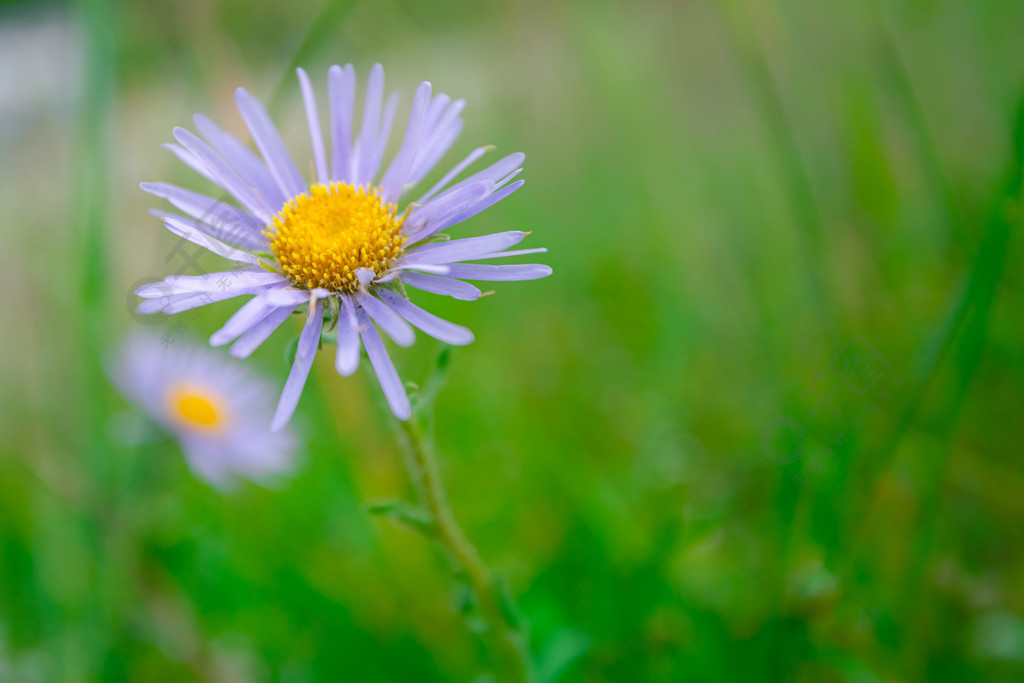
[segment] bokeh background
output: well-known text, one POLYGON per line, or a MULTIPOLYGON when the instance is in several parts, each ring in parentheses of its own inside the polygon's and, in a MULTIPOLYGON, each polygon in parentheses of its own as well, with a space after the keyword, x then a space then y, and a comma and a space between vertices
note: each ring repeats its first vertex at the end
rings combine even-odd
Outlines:
MULTIPOLYGON (((199 110, 246 138, 231 97, 238 84, 264 99, 300 161, 309 145, 293 68, 305 66, 322 89, 327 66, 352 61, 362 76, 378 60, 406 102, 419 79, 468 102, 465 131, 449 162, 482 143, 527 154, 524 190, 454 231, 460 236, 513 228, 533 230, 556 274, 547 280, 508 285, 474 305, 422 294, 433 311, 476 329, 478 342, 455 353, 435 430, 452 506, 487 561, 504 574, 528 619, 539 681, 1024 681, 1024 323, 1020 200, 1024 143, 1024 6, 1016 0, 873 0, 823 3, 812 0, 480 2, 388 0, 118 2, 0 4, 0 288, 0 681, 470 681, 486 669, 487 654, 466 626, 445 558, 418 535, 366 513, 367 502, 409 494, 393 427, 371 377, 338 378, 328 357, 318 359, 295 424, 306 444, 304 466, 278 490, 247 485, 226 496, 194 478, 168 438, 138 438, 143 419, 108 384, 105 366, 122 336, 134 329, 202 341, 236 308, 230 301, 181 319, 133 317, 135 283, 175 271, 175 240, 145 210, 156 203, 137 183, 159 179, 202 190, 205 183, 159 146, 199 110)), ((404 378, 421 382, 441 348, 423 334, 414 348, 394 354, 404 378)), ((249 362, 282 384, 289 331, 282 331, 249 362)))

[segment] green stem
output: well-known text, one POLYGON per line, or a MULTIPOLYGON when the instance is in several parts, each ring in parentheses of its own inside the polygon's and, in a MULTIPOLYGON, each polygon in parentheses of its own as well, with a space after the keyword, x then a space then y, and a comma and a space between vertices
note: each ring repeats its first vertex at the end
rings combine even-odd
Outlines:
POLYGON ((480 614, 488 627, 488 636, 495 653, 501 660, 509 681, 526 682, 532 680, 528 649, 523 635, 513 622, 491 574, 476 549, 467 538, 452 513, 447 501, 433 448, 420 425, 414 419, 400 423, 408 441, 410 476, 418 486, 423 504, 429 513, 437 541, 447 549, 477 596, 480 614))

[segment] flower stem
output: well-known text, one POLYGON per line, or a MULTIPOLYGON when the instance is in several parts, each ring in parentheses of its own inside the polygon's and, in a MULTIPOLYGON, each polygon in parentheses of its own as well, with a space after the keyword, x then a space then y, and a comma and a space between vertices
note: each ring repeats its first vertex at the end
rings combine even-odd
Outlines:
POLYGON ((401 422, 408 443, 410 476, 417 485, 424 505, 430 516, 436 540, 449 552, 457 566, 464 574, 477 598, 480 615, 486 623, 488 639, 495 653, 500 658, 509 681, 528 682, 532 680, 529 652, 522 632, 514 621, 514 617, 495 584, 494 579, 475 548, 466 537, 448 505, 432 445, 416 419, 401 422))

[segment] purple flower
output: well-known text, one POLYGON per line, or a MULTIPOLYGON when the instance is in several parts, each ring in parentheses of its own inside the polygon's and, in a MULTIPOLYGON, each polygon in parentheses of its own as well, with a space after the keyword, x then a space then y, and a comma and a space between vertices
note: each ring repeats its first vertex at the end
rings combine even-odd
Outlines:
POLYGON ((209 340, 215 346, 232 343, 230 353, 237 358, 247 357, 298 307, 307 312, 295 359, 272 422, 273 431, 285 426, 295 410, 325 327, 337 330, 336 370, 345 377, 355 372, 364 347, 393 413, 402 420, 410 418, 410 401, 385 348, 378 328, 402 347, 414 343, 413 327, 447 343, 461 345, 473 342, 473 332, 429 313, 407 299, 405 286, 464 300, 478 299, 482 291, 464 280, 499 281, 538 279, 552 273, 546 264, 496 265, 466 262, 544 252, 545 248, 510 250, 529 234, 517 230, 451 241, 441 232, 485 210, 521 187, 522 154, 512 154, 460 180, 455 180, 488 150, 478 147, 418 197, 406 196, 438 163, 459 136, 464 101, 432 94, 429 81, 417 88, 403 141, 389 164, 382 163, 399 96, 395 92, 384 102, 384 74, 379 64, 371 68, 360 126, 356 132, 354 109, 356 78, 352 65, 328 70, 328 152, 311 83, 304 70, 297 70, 312 140, 312 182, 303 177, 288 151, 261 103, 240 87, 236 92, 236 103, 259 151, 259 156, 204 116, 193 118, 200 137, 180 127, 173 131, 177 143, 168 146, 180 159, 231 195, 238 205, 230 205, 166 183, 143 183, 143 190, 164 198, 191 218, 154 210, 169 230, 237 264, 231 271, 197 276, 173 276, 138 289, 140 311, 174 313, 232 297, 253 296, 209 340))
POLYGON ((182 341, 137 334, 122 345, 113 375, 118 387, 152 419, 177 438, 189 464, 196 474, 218 487, 227 487, 238 477, 263 480, 285 472, 293 466, 297 442, 289 430, 271 433, 268 427, 274 408, 275 391, 268 383, 213 351, 182 341))

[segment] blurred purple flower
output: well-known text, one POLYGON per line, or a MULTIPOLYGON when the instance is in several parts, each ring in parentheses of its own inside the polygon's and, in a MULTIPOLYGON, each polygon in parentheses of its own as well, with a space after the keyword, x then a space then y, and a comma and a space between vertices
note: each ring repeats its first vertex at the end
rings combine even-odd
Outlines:
POLYGON ((268 427, 274 408, 275 391, 269 383, 213 351, 179 340, 167 341, 156 336, 139 334, 128 339, 122 346, 113 375, 117 386, 152 419, 177 438, 188 462, 197 475, 218 487, 228 487, 237 477, 265 480, 288 471, 294 464, 297 441, 289 429, 272 434, 268 427))

